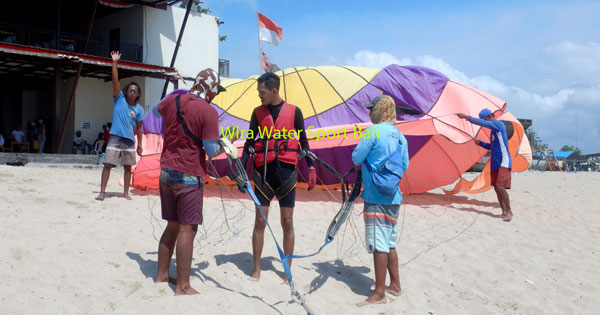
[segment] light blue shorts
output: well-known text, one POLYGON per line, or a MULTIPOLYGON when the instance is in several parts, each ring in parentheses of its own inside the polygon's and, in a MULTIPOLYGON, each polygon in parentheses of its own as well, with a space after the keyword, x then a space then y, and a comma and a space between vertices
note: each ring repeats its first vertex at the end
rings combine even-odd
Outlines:
POLYGON ((365 241, 368 252, 371 253, 375 251, 388 254, 391 249, 395 249, 398 235, 398 227, 397 223, 400 206, 399 204, 393 204, 389 205, 381 204, 372 204, 365 202, 363 215, 365 224, 365 241))

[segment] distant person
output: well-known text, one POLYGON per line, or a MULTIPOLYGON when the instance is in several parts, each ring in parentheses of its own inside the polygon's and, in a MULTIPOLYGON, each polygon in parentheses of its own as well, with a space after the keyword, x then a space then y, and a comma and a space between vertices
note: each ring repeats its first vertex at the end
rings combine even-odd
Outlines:
POLYGON ((32 120, 26 124, 26 135, 27 143, 28 141, 31 145, 36 139, 36 125, 37 127, 35 120, 32 120))
POLYGON ((0 147, 4 147, 5 141, 5 140, 2 134, 0 132, 0 147))
POLYGON ((38 153, 43 153, 46 140, 46 127, 44 123, 44 121, 42 117, 37 118, 37 123, 35 131, 35 138, 38 142, 38 153))
POLYGON ((21 125, 17 125, 16 129, 12 131, 12 138, 13 138, 15 142, 22 142, 23 138, 25 135, 24 131, 22 130, 21 125))
MULTIPOLYGON (((96 146, 98 142, 103 141, 104 143, 104 134, 103 132, 99 132, 97 137, 94 141, 93 144, 93 148, 96 149, 96 146)), ((98 151, 102 151, 102 147, 101 149, 100 147, 98 151)))
POLYGON ((511 177, 512 161, 508 147, 508 139, 505 124, 501 121, 497 120, 489 109, 482 109, 479 114, 480 119, 469 116, 463 113, 458 113, 457 116, 472 123, 483 127, 488 128, 492 131, 490 135, 491 144, 486 143, 475 139, 475 143, 491 152, 491 183, 496 193, 502 212, 503 221, 509 222, 513 218, 513 214, 511 210, 509 196, 507 190, 511 188, 511 177))
POLYGON ((400 175, 407 171, 409 165, 408 144, 406 138, 394 125, 396 118, 396 108, 394 100, 389 96, 381 96, 374 97, 371 103, 362 105, 370 110, 370 118, 373 124, 367 128, 365 134, 378 135, 378 137, 362 137, 352 154, 353 165, 362 165, 362 179, 364 187, 361 197, 364 201, 365 242, 368 252, 373 254, 375 274, 375 290, 367 299, 357 304, 358 307, 373 304, 386 303, 385 292, 398 297, 401 293, 396 245, 398 236, 398 226, 397 222, 402 198, 402 194, 399 187, 400 175), (383 188, 375 184, 382 181, 374 181, 375 173, 384 174, 387 181, 383 188), (387 271, 390 276, 390 286, 385 286, 387 271), (379 169, 385 169, 392 172, 385 174, 379 169))
POLYGON ((87 143, 86 139, 82 136, 82 132, 79 130, 77 130, 73 141, 73 145, 72 149, 74 154, 85 154, 85 148, 87 144, 87 143))
POLYGON ((112 125, 109 121, 107 124, 102 126, 103 130, 104 141, 105 141, 103 146, 102 148, 102 152, 104 152, 106 151, 106 147, 109 141, 110 137, 110 128, 112 125))
POLYGON ((101 192, 95 199, 101 201, 105 199, 105 192, 112 167, 116 166, 120 159, 124 169, 124 198, 131 200, 129 193, 129 189, 131 178, 131 166, 136 164, 136 153, 141 156, 143 152, 142 145, 142 123, 144 119, 144 111, 142 106, 138 103, 141 93, 141 88, 136 82, 130 82, 122 91, 118 78, 118 62, 121 56, 120 52, 116 51, 111 51, 112 65, 112 78, 114 102, 113 115, 112 121, 115 127, 106 126, 110 128, 110 139, 108 140, 101 179, 101 192), (135 143, 134 130, 137 135, 138 144, 136 150, 135 143))

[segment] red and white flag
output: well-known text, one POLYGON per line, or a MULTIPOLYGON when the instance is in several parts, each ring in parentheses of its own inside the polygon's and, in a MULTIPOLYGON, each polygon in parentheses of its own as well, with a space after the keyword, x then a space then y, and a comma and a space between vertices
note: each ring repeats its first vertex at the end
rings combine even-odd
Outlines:
POLYGON ((274 46, 278 45, 282 38, 282 28, 278 26, 275 22, 258 12, 257 11, 258 15, 259 36, 259 40, 266 42, 274 46))

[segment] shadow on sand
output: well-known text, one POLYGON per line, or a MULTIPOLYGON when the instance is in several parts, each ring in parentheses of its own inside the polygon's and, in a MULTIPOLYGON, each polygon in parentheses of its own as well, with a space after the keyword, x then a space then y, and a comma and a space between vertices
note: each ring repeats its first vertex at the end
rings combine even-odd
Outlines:
MULTIPOLYGON (((253 268, 253 259, 252 254, 248 252, 243 252, 245 253, 240 253, 228 255, 215 255, 216 262, 218 266, 228 263, 232 263, 241 271, 246 275, 249 276, 252 274, 253 268)), ((271 256, 269 257, 263 257, 260 262, 261 272, 267 271, 271 271, 275 273, 280 277, 283 278, 284 272, 275 268, 275 262, 280 266, 279 259, 271 256)))
POLYGON ((319 276, 312 280, 310 284, 310 293, 314 292, 323 286, 328 279, 331 278, 344 283, 356 294, 366 296, 371 295, 371 287, 375 284, 374 280, 366 275, 372 270, 365 266, 346 266, 342 260, 338 260, 331 262, 313 263, 319 276))
MULTIPOLYGON (((254 299, 259 301, 279 314, 283 314, 274 306, 282 302, 271 304, 265 302, 260 296, 252 296, 245 293, 233 290, 224 286, 213 278, 204 273, 203 270, 207 269, 209 264, 206 260, 193 265, 190 271, 190 277, 197 277, 203 282, 211 282, 219 289, 238 294, 247 298, 254 299)), ((252 255, 248 252, 231 255, 216 255, 217 265, 230 262, 234 263, 241 270, 250 275, 252 267, 252 255), (249 264, 247 261, 246 263, 247 257, 250 257, 249 264), (247 271, 249 266, 250 271, 247 271)), ((154 279, 157 272, 157 261, 149 259, 143 259, 140 254, 131 252, 126 252, 127 256, 138 263, 141 272, 145 277, 154 279)), ((270 257, 267 260, 268 262, 265 267, 266 270, 276 270, 273 266, 273 262, 276 258, 270 257)), ((176 261, 172 258, 170 268, 171 274, 176 261)), ((169 285, 175 292, 175 285, 169 283, 169 285)), ((157 255, 157 252, 149 252, 145 254, 157 255)), ((261 260, 261 267, 263 267, 262 263, 265 259, 261 260)), ((279 273, 283 278, 283 271, 279 273)))

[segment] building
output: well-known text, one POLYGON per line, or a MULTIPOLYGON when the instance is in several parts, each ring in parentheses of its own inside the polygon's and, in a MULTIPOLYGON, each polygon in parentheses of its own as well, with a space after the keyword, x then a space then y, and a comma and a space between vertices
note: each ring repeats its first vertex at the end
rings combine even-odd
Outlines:
POLYGON ((587 162, 596 162, 596 163, 600 162, 600 153, 595 153, 591 154, 587 154, 583 156, 586 158, 587 162))
POLYGON ((141 102, 147 112, 161 99, 166 80, 170 80, 169 90, 182 83, 181 78, 193 79, 200 70, 207 67, 219 69, 219 19, 210 15, 197 13, 194 9, 190 10, 174 65, 170 67, 178 38, 187 10, 180 7, 181 1, 149 0, 54 0, 29 2, 32 7, 25 8, 23 3, 12 1, 4 3, 0 19, 0 132, 6 136, 20 124, 25 131, 28 122, 43 116, 47 128, 48 138, 44 149, 48 153, 70 153, 72 140, 76 130, 81 130, 88 142, 93 141, 102 130, 101 126, 112 120, 112 91, 110 50, 121 50, 122 56, 119 70, 121 86, 131 81, 137 82, 142 89, 141 102))

